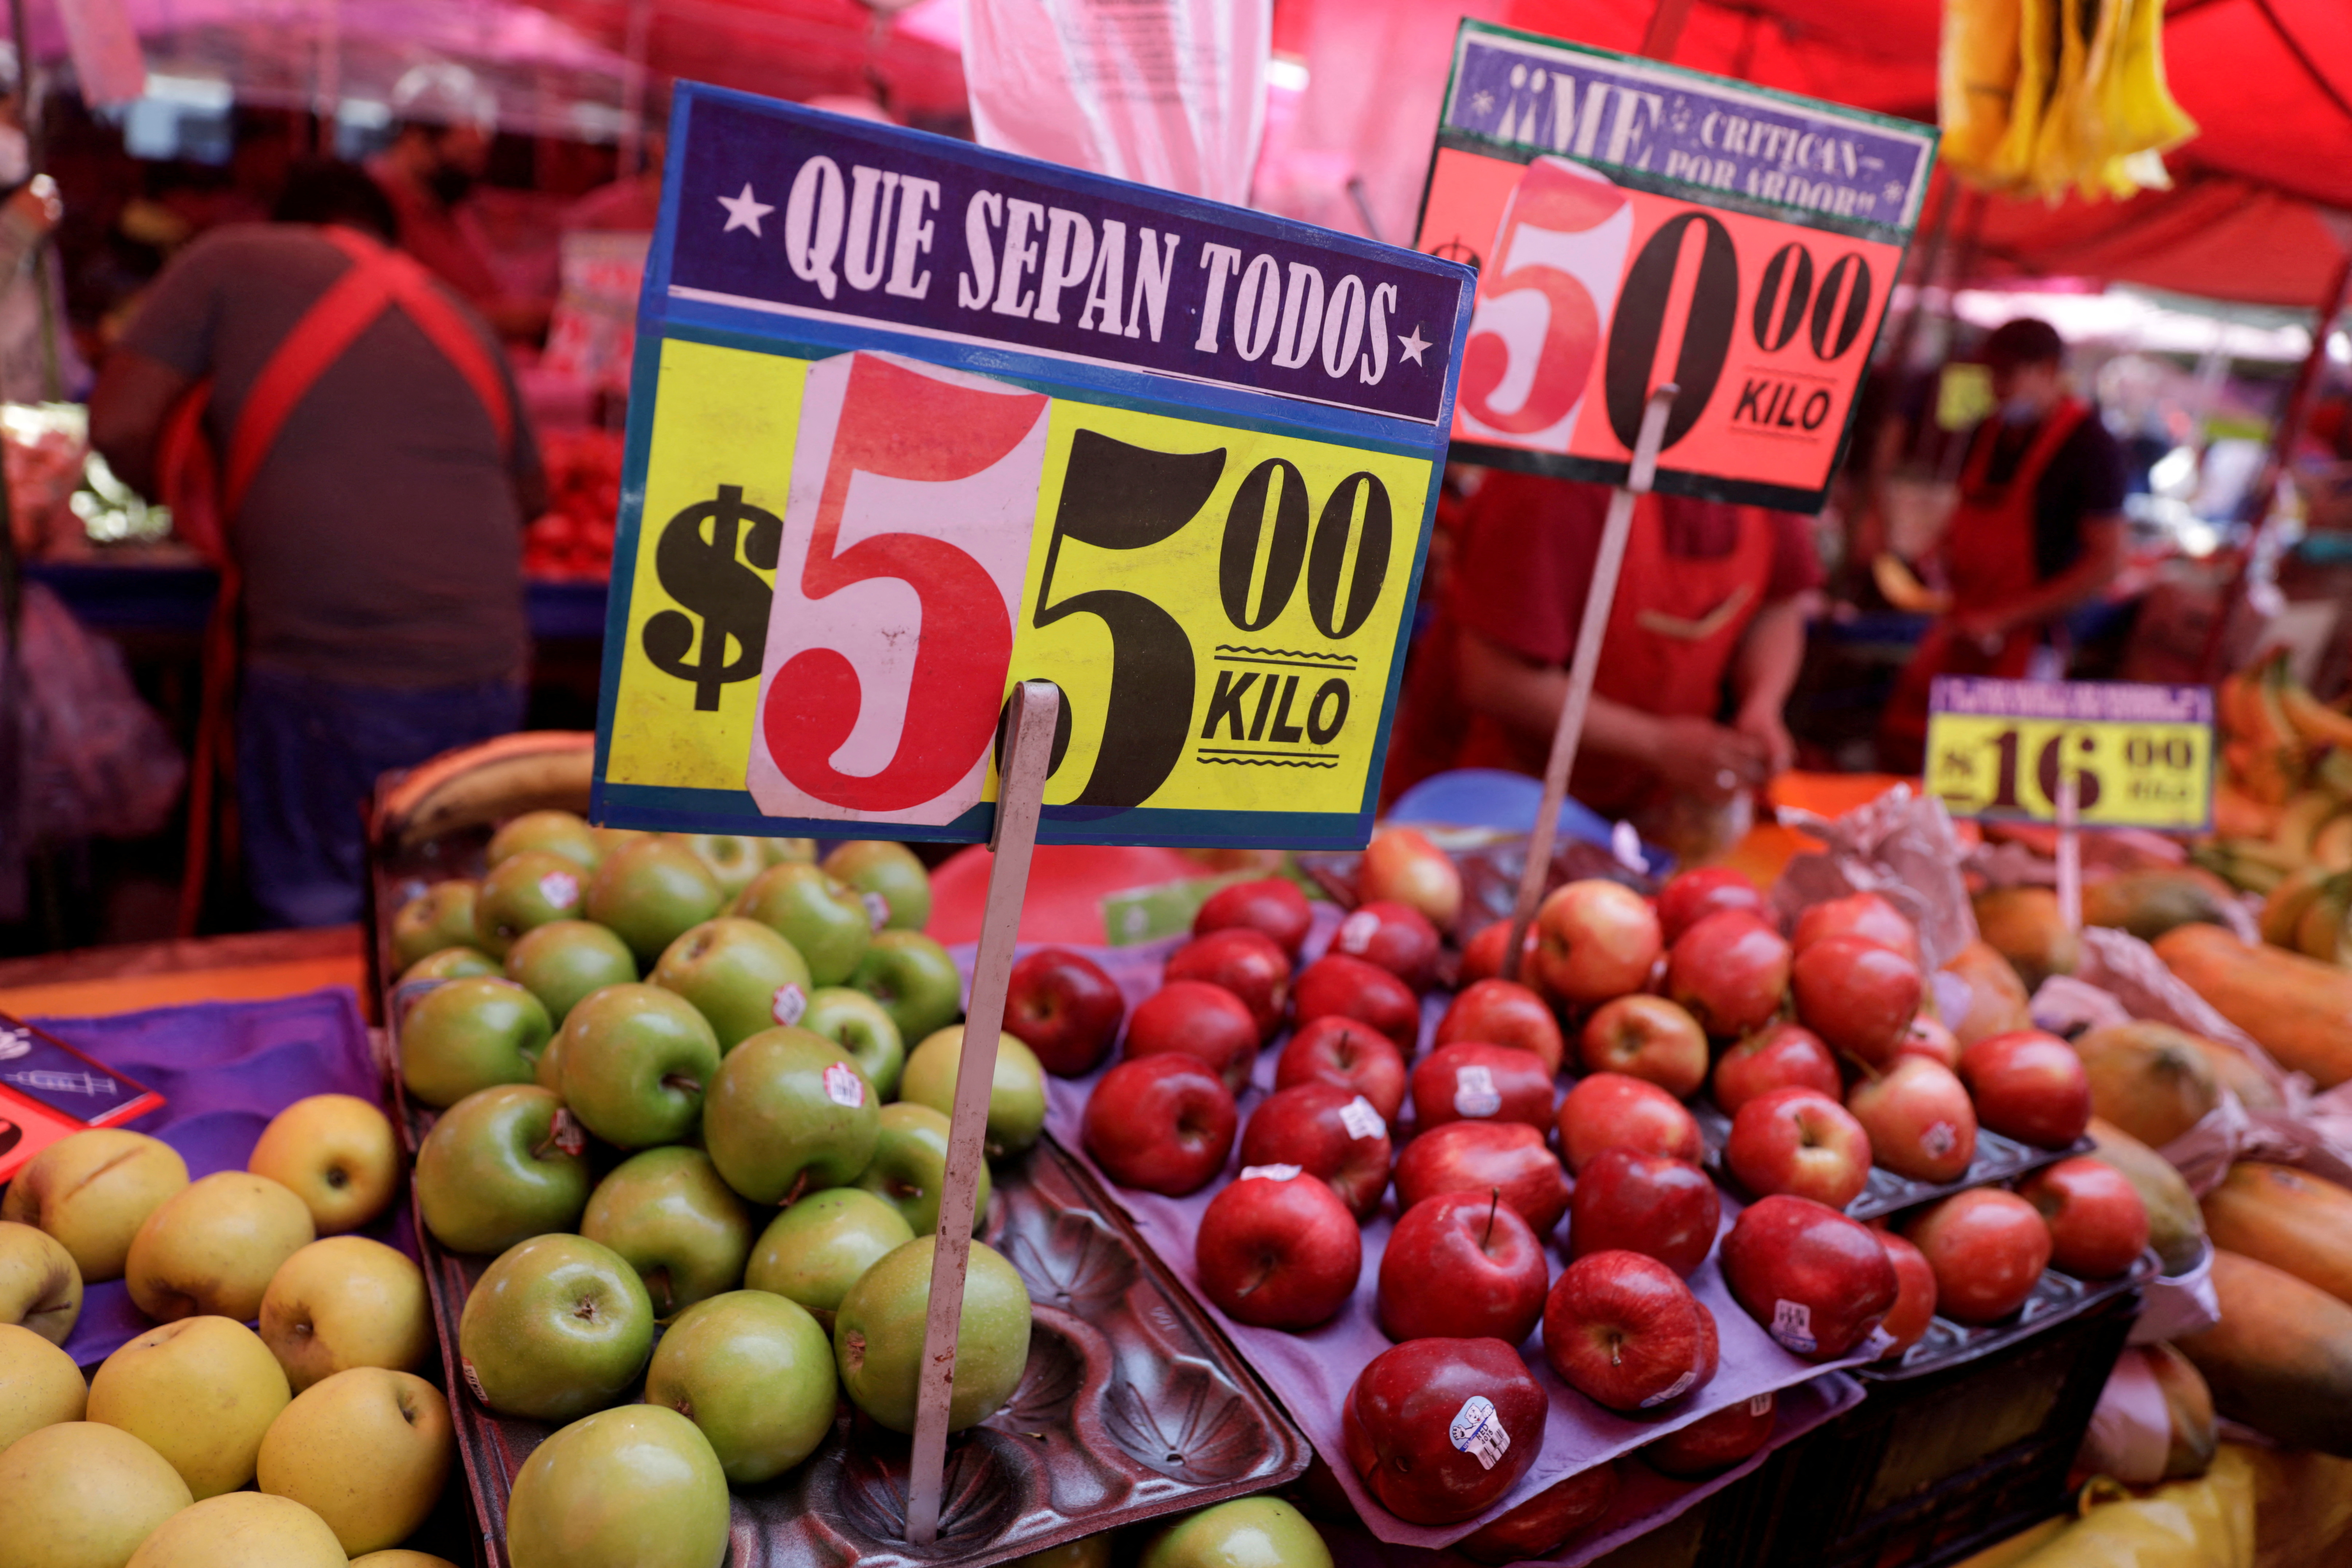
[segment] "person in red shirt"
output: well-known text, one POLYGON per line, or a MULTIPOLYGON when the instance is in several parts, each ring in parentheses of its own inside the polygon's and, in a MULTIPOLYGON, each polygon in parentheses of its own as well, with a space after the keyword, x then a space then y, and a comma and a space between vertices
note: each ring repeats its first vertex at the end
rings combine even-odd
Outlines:
MULTIPOLYGON (((1781 713, 1802 660, 1806 604, 1823 578, 1805 519, 1750 507, 1655 494, 1639 498, 1570 789, 1594 810, 1663 833, 1688 802, 1714 808, 1790 766, 1794 749, 1781 713)), ((1409 675, 1386 781, 1391 795, 1448 767, 1489 767, 1542 774, 1564 695, 1611 493, 1607 488, 1516 473, 1492 472, 1470 501, 1451 589, 1409 675)))
POLYGON ((397 243, 488 321, 504 339, 535 341, 545 331, 551 303, 511 296, 500 284, 479 230, 460 205, 486 171, 496 127, 496 100, 460 67, 434 66, 415 68, 395 87, 394 109, 400 118, 393 142, 367 166, 394 208, 398 226, 397 243))

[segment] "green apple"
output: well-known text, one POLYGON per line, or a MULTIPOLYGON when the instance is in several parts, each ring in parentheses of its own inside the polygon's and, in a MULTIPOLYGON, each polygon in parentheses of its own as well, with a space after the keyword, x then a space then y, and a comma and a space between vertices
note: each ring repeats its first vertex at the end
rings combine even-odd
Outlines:
POLYGON ((573 1228, 587 1203, 592 1183, 584 1133, 555 1092, 531 1085, 509 1085, 483 1089, 457 1102, 438 1119, 417 1151, 412 1180, 425 1227, 446 1247, 461 1253, 499 1253, 530 1237, 573 1228))
POLYGON ((808 1009, 800 1020, 801 1026, 836 1042, 851 1056, 885 1101, 897 1098, 905 1056, 902 1036, 889 1014, 867 994, 847 987, 824 985, 812 994, 808 1009))
POLYGON ((20 1168, 0 1195, 0 1219, 33 1226, 57 1239, 69 1254, 86 1287, 121 1278, 131 1245, 149 1215, 189 1184, 187 1166, 179 1152, 155 1138, 121 1129, 97 1128, 73 1133, 42 1149, 20 1168))
POLYGON ((450 946, 474 946, 474 928, 478 884, 470 879, 450 879, 434 883, 404 903, 395 914, 393 924, 394 966, 404 970, 428 954, 450 946))
POLYGON ((506 1514, 506 1555, 510 1568, 719 1568, 728 1558, 730 1507, 725 1475, 707 1439, 694 1424, 665 1405, 634 1405, 602 1412, 565 1426, 534 1448, 516 1475, 506 1514))
POLYGON ((115 1568, 127 1563, 143 1540, 170 1517, 190 1507, 192 1491, 169 1462, 141 1439, 115 1426, 78 1420, 45 1426, 0 1451, 0 1544, 1 1561, 41 1568, 115 1568))
POLYGON ((447 1397, 428 1381, 405 1372, 372 1366, 345 1369, 299 1392, 267 1431, 258 1452, 256 1479, 259 1492, 301 1503, 328 1524, 343 1551, 356 1555, 397 1545, 423 1527, 439 1500, 457 1450, 447 1397))
POLYGON ((580 1001, 604 986, 637 982, 639 973, 634 955, 618 936, 604 927, 585 921, 565 920, 548 923, 528 931, 512 945, 506 957, 505 975, 537 995, 558 1027, 580 1001))
POLYGON ((1153 1539, 1143 1552, 1140 1568, 1332 1568, 1332 1554, 1316 1529, 1297 1508, 1275 1496, 1260 1495, 1228 1501, 1192 1514, 1153 1539))
POLYGON ((814 864, 817 858, 815 839, 803 837, 763 837, 759 840, 765 863, 770 866, 791 863, 814 864))
MULTIPOLYGON (((904 1433, 913 1430, 933 1263, 933 1237, 920 1236, 879 1260, 852 1287, 836 1314, 833 1340, 843 1386, 856 1404, 886 1428, 904 1433)), ((1015 1393, 1026 1367, 1031 1331, 1031 1300, 1016 1270, 993 1248, 972 1243, 956 1342, 948 1429, 961 1430, 986 1419, 1015 1393)))
POLYGON ((271 1352, 249 1329, 227 1318, 200 1314, 152 1328, 109 1354, 90 1380, 86 1419, 121 1428, 144 1442, 172 1464, 198 1500, 244 1488, 255 1477, 257 1451, 268 1428, 292 1398, 288 1380, 271 1352))
POLYGON ((491 868, 481 883, 475 911, 475 945, 501 961, 513 944, 525 931, 557 921, 577 919, 583 912, 588 872, 575 860, 546 851, 525 850, 491 868))
POLYGON ((496 1085, 533 1082, 537 1058, 547 1044, 553 1027, 547 1007, 530 990, 506 978, 487 976, 449 981, 425 993, 407 1012, 396 1030, 403 1080, 411 1098, 434 1108, 446 1107, 480 1089, 496 1085))
POLYGON ((875 1152, 880 1120, 880 1099, 847 1054, 834 1043, 803 1028, 786 1025, 751 1036, 728 1056, 710 1089, 704 1109, 703 1133, 711 1158, 727 1184, 755 1205, 786 1204, 804 1191, 844 1185, 860 1173, 875 1152))
POLYGON ((678 1142, 699 1118, 706 1090, 719 1069, 721 1053, 710 1026, 697 1009, 674 993, 652 984, 629 984, 604 987, 574 1006, 564 1026, 558 1070, 562 1100, 591 1132, 624 1150, 678 1142))
MULTIPOLYGON (((883 1107, 874 1154, 865 1170, 856 1178, 856 1185, 876 1194, 897 1208, 919 1238, 936 1231, 946 1166, 950 1118, 929 1107, 902 1101, 883 1107)), ((979 1170, 975 1201, 975 1216, 985 1210, 991 1194, 991 1180, 984 1162, 979 1170)))
POLYGON ((649 977, 653 983, 687 999, 710 1023, 722 1053, 762 1029, 798 1022, 807 1006, 812 985, 810 969, 790 941, 757 921, 721 916, 693 927, 670 944, 649 977))
POLYGON ((873 930, 869 911, 858 894, 813 864, 785 862, 764 870, 735 900, 734 913, 762 922, 790 941, 806 961, 817 985, 837 986, 854 975, 870 943, 873 930))
POLYGON ((778 1214, 757 1241, 746 1268, 745 1283, 751 1289, 771 1292, 799 1303, 829 1330, 837 1308, 852 1285, 877 1261, 914 1237, 912 1229, 896 1208, 873 1194, 853 1187, 831 1189, 806 1195, 778 1214))
POLYGON ((929 876, 920 860, 902 843, 874 840, 856 840, 840 844, 823 859, 824 870, 863 894, 876 895, 883 901, 877 910, 882 928, 919 932, 927 923, 932 904, 929 876))
POLYGON ((666 1321, 695 1303, 735 1289, 742 1279, 754 1233, 753 1217, 742 1200, 720 1179, 706 1152, 694 1149, 675 1147, 646 1150, 618 1165, 596 1186, 581 1222, 581 1234, 613 1249, 639 1271, 658 1319, 666 1321))
POLYGON ((422 981, 448 980, 499 975, 502 972, 499 962, 479 950, 470 946, 453 946, 438 949, 410 965, 399 975, 397 984, 404 984, 422 981))
POLYGON ((758 839, 746 836, 727 834, 666 835, 688 849, 701 860, 730 900, 741 893, 769 863, 758 839))
POLYGON ((940 944, 918 931, 886 931, 876 933, 850 984, 875 998, 890 1016, 904 1040, 919 1040, 956 1019, 962 1010, 962 978, 954 962, 940 944))
MULTIPOLYGON (((34 1226, 0 1220, 0 1325, 21 1326, 53 1344, 63 1344, 79 1317, 85 1284, 73 1257, 62 1242, 34 1226)), ((5 1401, 5 1384, 0 1384, 0 1402, 5 1401)))
POLYGON ((588 918, 616 931, 644 965, 651 966, 681 933, 718 914, 725 900, 720 887, 698 857, 672 838, 643 835, 610 852, 588 885, 585 902, 588 918))
MULTIPOLYGON (((1034 1144, 1044 1130, 1046 1110, 1045 1076, 1039 1059, 1021 1039, 1008 1033, 1000 1033, 992 1071, 985 1134, 991 1158, 1020 1152, 1034 1144)), ((927 1037, 908 1058, 900 1087, 901 1100, 927 1106, 951 1119, 965 1030, 962 1025, 951 1025, 927 1037)))
MULTIPOLYGON (((56 1343, 27 1328, 0 1322, 0 1451, 31 1431, 58 1424, 81 1421, 86 1411, 87 1387, 74 1358, 56 1343)), ((828 1386, 832 1380, 831 1349, 827 1343, 823 1350, 828 1386)))
POLYGON ((1010 1568, 1108 1568, 1112 1560, 1113 1532, 1106 1531, 1060 1543, 1014 1560, 1010 1568))
POLYGON ((534 851, 552 853, 571 860, 584 872, 595 869, 604 856, 595 833, 583 819, 570 812, 550 809, 526 813, 505 823, 492 837, 486 854, 487 864, 494 868, 521 852, 534 851))
POLYGON ((461 1313, 458 1339, 462 1373, 478 1398, 495 1412, 550 1421, 568 1421, 616 1402, 641 1373, 650 1353, 655 1327, 653 1307, 635 1268, 611 1249, 580 1236, 545 1235, 520 1243, 497 1258, 472 1289, 461 1313))
POLYGON ((647 1370, 645 1403, 676 1409, 703 1431, 731 1485, 754 1485, 780 1475, 804 1460, 833 1429, 838 1400, 834 1355, 826 1332, 803 1308, 780 1296, 747 1289, 720 1295, 688 1309, 667 1329, 647 1370))
POLYGON ((627 844, 654 836, 643 830, 635 829, 592 826, 590 830, 592 839, 596 847, 600 864, 627 844))

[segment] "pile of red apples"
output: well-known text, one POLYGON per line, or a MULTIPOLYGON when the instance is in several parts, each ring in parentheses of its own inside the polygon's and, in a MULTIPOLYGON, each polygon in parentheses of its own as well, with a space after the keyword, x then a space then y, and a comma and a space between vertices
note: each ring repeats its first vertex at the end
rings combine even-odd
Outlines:
MULTIPOLYGON (((1153 994, 1128 1017, 1121 1059, 1095 1084, 1083 1121, 1086 1151, 1123 1186, 1181 1197, 1215 1181, 1239 1144, 1240 1174, 1211 1199, 1198 1224, 1194 1272, 1203 1292, 1235 1322, 1299 1332, 1329 1321, 1355 1293, 1364 1267, 1361 1228, 1394 1191, 1396 1218, 1377 1268, 1377 1321, 1395 1345, 1362 1368, 1342 1412, 1349 1458, 1370 1495, 1403 1520, 1434 1525, 1474 1519, 1508 1493, 1539 1449, 1549 1404, 1517 1350, 1533 1336, 1559 1379, 1612 1412, 1670 1414, 1716 1374, 1717 1325, 1685 1282, 1716 1247, 1722 1206, 1687 1100, 1708 1092, 1731 1121, 1720 1163, 1749 1201, 1722 1238, 1720 1266, 1733 1296, 1785 1349, 1817 1362, 1904 1352, 1937 1315, 1980 1325, 2015 1314, 2050 1264, 2090 1279, 2126 1272, 2147 1247, 2147 1221, 2135 1191, 2109 1166, 2071 1158, 2037 1173, 2018 1191, 1975 1187, 1900 1217, 1902 1234, 1846 1217, 1874 1163, 1927 1183, 1963 1179, 1981 1126, 2050 1150, 2073 1144, 2091 1116, 2088 1080, 2070 1044, 2032 1030, 1958 1045, 1921 1006, 1927 993, 1916 930, 1885 899, 1866 893, 1807 909, 1786 934, 1755 886, 1734 870, 1688 871, 1652 899, 1610 879, 1576 880, 1549 894, 1530 928, 1517 980, 1502 977, 1506 924, 1479 931, 1460 956, 1463 981, 1417 1060, 1423 1007, 1461 893, 1453 865, 1416 833, 1390 829, 1366 853, 1360 896, 1323 956, 1298 968, 1313 910, 1297 886, 1279 878, 1239 884, 1210 898, 1153 994), (1238 1105, 1265 1048, 1280 1042, 1272 1088, 1243 1120, 1238 1105)), ((1081 955, 1054 950, 1023 961, 1009 1023, 1056 1071, 1090 1071, 1117 1031, 1117 990, 1081 955), (1025 991, 1098 989, 1110 996, 1110 1026, 1062 1060, 1023 1026, 1025 991)), ((1522 1555, 1559 1542, 1607 1507, 1611 1489, 1588 1473, 1541 1493, 1468 1539, 1473 1556, 1522 1555)), ((1647 1456, 1672 1473, 1703 1473, 1738 1462, 1769 1440, 1769 1400, 1743 1402, 1672 1433, 1647 1456)))

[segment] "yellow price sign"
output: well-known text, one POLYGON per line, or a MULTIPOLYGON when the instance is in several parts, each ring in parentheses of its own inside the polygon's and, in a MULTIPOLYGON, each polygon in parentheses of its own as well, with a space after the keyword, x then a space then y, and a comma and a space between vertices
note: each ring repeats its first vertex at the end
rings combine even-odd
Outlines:
POLYGON ((2063 777, 2074 776, 2077 821, 2084 826, 2133 826, 2183 831, 2201 830, 2210 826, 2214 758, 2211 695, 2207 688, 1940 678, 1933 684, 1925 786, 1958 816, 2056 821, 2063 777))

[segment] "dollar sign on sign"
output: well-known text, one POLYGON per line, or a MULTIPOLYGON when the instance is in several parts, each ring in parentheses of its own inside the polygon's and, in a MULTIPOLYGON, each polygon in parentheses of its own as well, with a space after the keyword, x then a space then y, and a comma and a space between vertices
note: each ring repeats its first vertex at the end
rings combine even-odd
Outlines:
POLYGON ((657 669, 695 685, 697 711, 716 710, 723 685, 757 677, 761 670, 772 589, 738 558, 739 530, 742 557, 753 565, 772 572, 777 564, 782 524, 776 515, 743 502, 740 486, 720 485, 716 499, 682 509, 665 526, 656 547, 656 566, 662 587, 686 610, 664 609, 648 619, 642 629, 642 648, 657 669), (737 652, 729 658, 730 639, 737 652))

